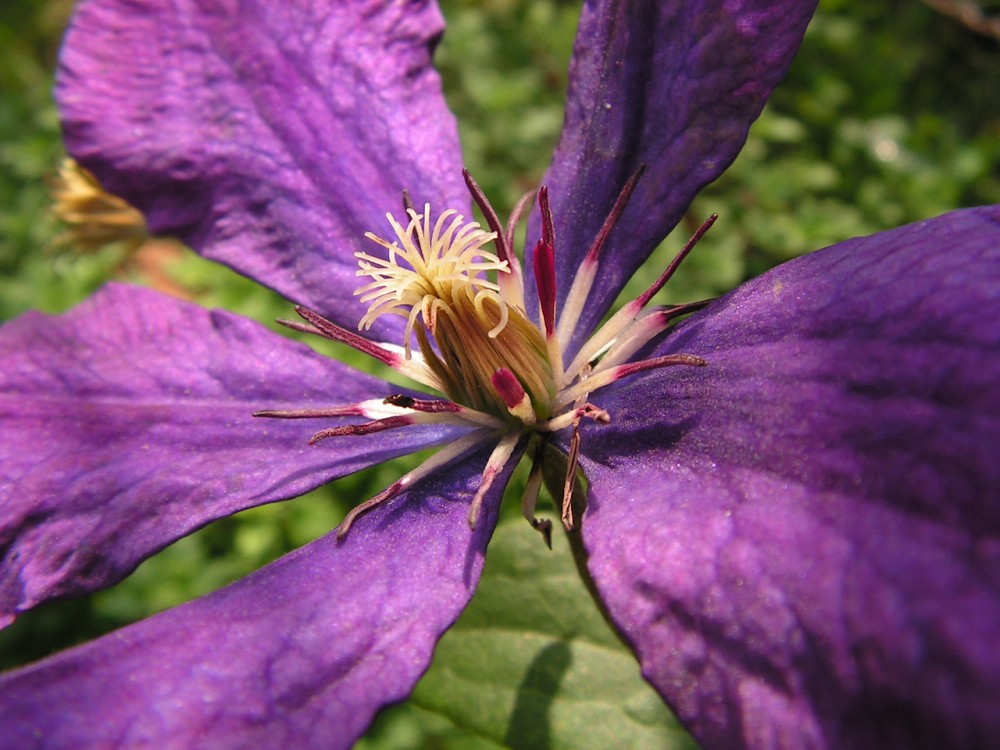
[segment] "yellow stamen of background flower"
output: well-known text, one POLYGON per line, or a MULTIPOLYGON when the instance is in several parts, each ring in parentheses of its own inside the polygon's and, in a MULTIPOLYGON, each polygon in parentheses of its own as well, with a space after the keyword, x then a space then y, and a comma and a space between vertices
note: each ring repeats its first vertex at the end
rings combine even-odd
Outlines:
POLYGON ((148 238, 148 228, 143 214, 121 198, 105 191, 95 176, 71 158, 66 158, 60 167, 53 188, 53 213, 67 229, 56 239, 57 245, 83 252, 94 252, 105 246, 121 242, 127 243, 130 250, 137 248, 148 238))

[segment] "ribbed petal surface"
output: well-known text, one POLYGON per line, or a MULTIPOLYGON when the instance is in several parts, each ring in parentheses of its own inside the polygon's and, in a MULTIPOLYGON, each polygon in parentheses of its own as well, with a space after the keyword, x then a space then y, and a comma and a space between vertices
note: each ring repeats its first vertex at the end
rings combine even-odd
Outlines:
MULTIPOLYGON (((431 67, 431 49, 443 30, 443 21, 433 0, 399 3, 376 0, 239 0, 85 0, 80 3, 63 47, 57 93, 68 152, 97 174, 109 190, 124 197, 147 214, 152 231, 178 236, 204 255, 223 262, 300 303, 319 310, 350 327, 364 312, 351 295, 357 285, 354 251, 377 249, 362 234, 387 232, 386 211, 402 213, 404 188, 417 203, 462 209, 470 204, 460 174, 462 163, 454 120, 442 97, 439 77, 431 67)), ((380 336, 399 329, 382 324, 380 336)))
POLYGON ((1000 466, 1000 208, 963 211, 827 249, 779 267, 712 305, 667 339, 660 352, 686 351, 708 359, 706 368, 672 368, 626 382, 598 403, 612 413, 612 425, 589 429, 582 441, 592 498, 583 529, 592 573, 614 619, 638 652, 645 674, 707 746, 733 748, 896 748, 989 747, 1000 734, 1000 466))
MULTIPOLYGON (((556 226, 556 266, 561 303, 575 272, 629 176, 644 163, 648 168, 605 252, 607 260, 588 299, 573 347, 597 324, 627 280, 678 221, 700 189, 723 173, 743 146, 751 123, 758 117, 768 96, 785 74, 815 8, 815 0, 593 0, 585 4, 571 66, 566 121, 550 170, 542 182, 549 186, 556 226)), ((536 215, 527 248, 534 248, 541 227, 536 215)))
POLYGON ((15 614, 50 598, 82 594, 117 582, 149 555, 210 521, 242 509, 299 495, 344 474, 441 442, 449 433, 439 429, 419 428, 307 444, 313 432, 331 422, 270 420, 251 417, 259 409, 343 405, 396 392, 400 389, 360 373, 246 319, 221 311, 211 311, 140 288, 112 285, 62 317, 30 313, 0 328, 0 567, 0 614, 5 625, 15 614))
POLYGON ((429 664, 434 645, 466 605, 479 580, 486 545, 493 530, 504 476, 488 496, 478 530, 470 531, 467 510, 488 454, 481 454, 360 519, 342 543, 330 534, 223 590, 0 678, 0 717, 5 747, 59 749, 126 747, 168 750, 248 748, 345 749, 365 730, 379 707, 405 698, 429 664))

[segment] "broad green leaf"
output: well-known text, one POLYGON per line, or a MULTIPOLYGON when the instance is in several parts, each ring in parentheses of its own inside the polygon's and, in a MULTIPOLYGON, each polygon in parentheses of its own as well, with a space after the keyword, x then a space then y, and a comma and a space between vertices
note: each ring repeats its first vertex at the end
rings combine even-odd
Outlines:
POLYGON ((604 620, 577 573, 565 537, 557 533, 551 553, 523 521, 502 521, 491 544, 481 585, 470 607, 439 644, 433 666, 419 685, 410 702, 423 709, 441 715, 473 735, 513 748, 692 748, 696 746, 651 687, 641 677, 637 662, 604 620))

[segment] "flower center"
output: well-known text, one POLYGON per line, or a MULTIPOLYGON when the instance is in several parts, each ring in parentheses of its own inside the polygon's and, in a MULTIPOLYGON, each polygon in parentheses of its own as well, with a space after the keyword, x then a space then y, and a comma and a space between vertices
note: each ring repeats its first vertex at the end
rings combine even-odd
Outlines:
POLYGON ((561 518, 568 531, 575 528, 573 504, 583 419, 606 423, 611 415, 587 400, 595 391, 641 371, 675 365, 705 366, 705 360, 691 354, 673 354, 631 362, 633 356, 662 333, 680 316, 704 306, 708 301, 679 306, 646 308, 651 300, 717 217, 707 220, 673 262, 643 295, 623 307, 593 334, 566 366, 563 358, 600 267, 602 251, 641 175, 641 170, 629 180, 575 274, 561 310, 557 310, 554 222, 545 186, 537 192, 543 230, 532 259, 539 306, 538 323, 533 322, 525 309, 524 279, 517 256, 511 250, 520 206, 505 229, 477 183, 464 171, 470 193, 485 216, 489 232, 449 208, 434 219, 429 204, 420 213, 409 206, 406 225, 386 214, 395 237, 391 241, 369 232, 365 235, 385 252, 357 252, 359 277, 369 279, 355 292, 368 307, 357 328, 367 332, 383 314, 406 318, 403 347, 370 341, 305 308, 296 308, 306 324, 280 320, 284 325, 346 343, 447 397, 443 400, 418 398, 403 394, 333 408, 258 412, 257 416, 284 418, 367 417, 370 421, 326 428, 314 434, 311 443, 338 436, 359 435, 418 424, 441 423, 462 425, 471 429, 383 492, 350 512, 337 533, 342 538, 359 515, 394 497, 434 471, 485 445, 495 445, 470 508, 469 523, 475 527, 487 490, 519 450, 530 450, 533 462, 522 507, 526 518, 550 541, 551 523, 534 516, 545 456, 551 455, 555 433, 571 429, 565 457, 559 461, 565 470, 561 518), (484 248, 493 242, 496 253, 484 248))

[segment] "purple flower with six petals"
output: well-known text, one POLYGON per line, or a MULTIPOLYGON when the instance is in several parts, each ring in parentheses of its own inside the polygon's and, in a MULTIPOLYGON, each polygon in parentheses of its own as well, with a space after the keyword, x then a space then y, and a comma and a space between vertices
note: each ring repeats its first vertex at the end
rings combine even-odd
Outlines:
POLYGON ((589 556, 588 568, 604 606, 637 653, 645 675, 704 744, 722 747, 984 746, 1000 729, 1000 466, 993 456, 1000 437, 1000 209, 971 209, 836 246, 786 264, 716 301, 670 331, 640 314, 586 349, 618 292, 704 186, 724 171, 792 58, 815 4, 806 2, 591 2, 585 6, 575 49, 564 130, 529 229, 522 283, 497 225, 498 254, 482 249, 489 236, 456 224, 449 239, 431 243, 431 211, 472 213, 455 128, 431 65, 431 48, 444 27, 434 2, 267 2, 83 0, 65 43, 58 93, 69 151, 111 190, 143 210, 151 228, 272 287, 307 308, 305 328, 342 338, 363 322, 373 340, 357 344, 439 386, 449 399, 404 393, 239 317, 114 284, 62 317, 27 314, 0 330, 2 617, 111 585, 161 548, 220 516, 291 497, 361 468, 434 445, 444 458, 356 520, 349 534, 326 536, 227 588, 0 678, 2 724, 16 746, 348 746, 381 708, 408 695, 475 588, 506 480, 526 442, 577 457, 588 486, 585 514, 566 518, 589 556), (254 419, 255 411, 329 413, 392 420, 309 446, 299 421, 254 419), (470 239, 460 268, 430 273, 448 292, 399 285, 431 245, 448 258, 461 237, 470 239), (399 209, 404 191, 420 206, 379 256, 366 236, 399 209), (453 338, 469 333, 472 352, 506 352, 503 366, 474 367, 453 338), (474 328, 447 335, 435 317, 454 315, 474 328), (621 362, 709 364, 614 371, 621 362), (372 286, 359 298, 356 253, 372 286))

